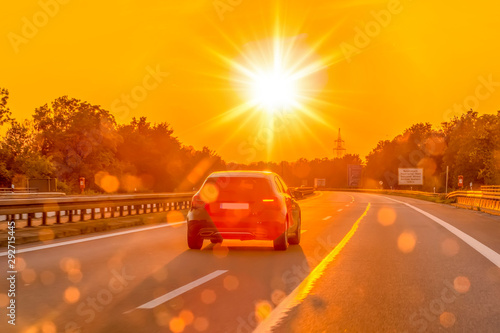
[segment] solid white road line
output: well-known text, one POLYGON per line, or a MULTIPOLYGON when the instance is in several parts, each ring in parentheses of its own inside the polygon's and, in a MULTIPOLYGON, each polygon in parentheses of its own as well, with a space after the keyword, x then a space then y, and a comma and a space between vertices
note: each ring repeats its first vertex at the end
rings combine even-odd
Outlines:
POLYGON ((170 300, 209 281, 229 271, 226 270, 218 270, 203 277, 185 285, 176 289, 153 300, 136 308, 138 309, 151 309, 170 300))
POLYGON ((322 219, 325 220, 325 221, 331 218, 333 216, 328 216, 322 219))
MULTIPOLYGON (((101 239, 119 236, 138 232, 151 230, 160 228, 169 227, 186 223, 186 220, 181 222, 177 222, 148 227, 143 228, 117 232, 110 234, 96 236, 80 239, 49 244, 20 249, 16 249, 16 253, 22 253, 29 252, 68 245, 86 242, 101 239)), ((5 256, 9 253, 7 252, 0 252, 0 257, 5 256)))
POLYGON ((498 267, 500 268, 500 254, 499 254, 493 250, 462 231, 446 222, 431 214, 427 212, 409 204, 405 202, 386 197, 388 199, 405 205, 427 217, 440 225, 445 228, 466 243, 485 257, 498 267))

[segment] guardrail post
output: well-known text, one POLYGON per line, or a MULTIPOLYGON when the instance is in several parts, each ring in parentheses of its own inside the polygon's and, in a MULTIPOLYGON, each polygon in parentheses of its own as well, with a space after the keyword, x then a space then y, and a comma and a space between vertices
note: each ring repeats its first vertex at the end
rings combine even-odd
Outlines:
POLYGON ((122 217, 124 216, 124 208, 123 206, 119 206, 119 216, 122 217))
POLYGON ((60 211, 56 211, 56 224, 61 224, 61 213, 60 211))
POLYGON ((80 209, 80 221, 84 221, 85 219, 85 217, 86 209, 80 209))
POLYGON ((47 224, 47 212, 42 212, 42 226, 46 226, 47 224))
POLYGON ((68 222, 71 222, 69 223, 73 222, 73 210, 68 210, 68 222))
POLYGON ((115 213, 116 207, 110 207, 111 217, 112 218, 116 217, 115 216, 115 213))
POLYGON ((94 220, 95 218, 95 208, 91 208, 91 220, 94 220))
POLYGON ((135 205, 136 213, 136 215, 139 215, 140 213, 140 205, 135 205))
POLYGON ((106 209, 105 207, 101 207, 100 209, 101 215, 101 219, 104 219, 105 217, 106 209))
POLYGON ((128 215, 132 215, 132 205, 128 205, 127 209, 128 207, 128 215))
POLYGON ((27 222, 27 227, 32 227, 32 223, 33 213, 28 213, 27 222))

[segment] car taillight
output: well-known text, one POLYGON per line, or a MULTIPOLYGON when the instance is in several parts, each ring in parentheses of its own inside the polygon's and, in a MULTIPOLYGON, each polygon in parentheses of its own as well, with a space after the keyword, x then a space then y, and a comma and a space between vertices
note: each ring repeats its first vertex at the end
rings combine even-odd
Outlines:
POLYGON ((280 204, 278 199, 276 198, 266 198, 262 200, 263 203, 265 208, 270 209, 280 209, 280 204))
POLYGON ((192 200, 192 208, 200 208, 204 206, 205 204, 206 203, 202 200, 201 200, 199 196, 195 195, 192 200))

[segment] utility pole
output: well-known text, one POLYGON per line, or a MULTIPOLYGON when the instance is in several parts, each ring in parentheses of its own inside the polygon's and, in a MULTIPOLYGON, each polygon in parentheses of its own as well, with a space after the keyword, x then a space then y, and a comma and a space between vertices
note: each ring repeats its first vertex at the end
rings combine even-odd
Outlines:
POLYGON ((447 166, 446 169, 446 188, 445 192, 447 195, 448 191, 448 180, 449 166, 447 166))

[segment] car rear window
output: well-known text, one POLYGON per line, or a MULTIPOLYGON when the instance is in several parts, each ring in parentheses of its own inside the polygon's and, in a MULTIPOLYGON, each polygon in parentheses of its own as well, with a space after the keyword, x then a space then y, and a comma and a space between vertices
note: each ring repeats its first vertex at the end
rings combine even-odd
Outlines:
POLYGON ((232 202, 247 201, 253 201, 270 196, 273 192, 270 183, 266 178, 244 177, 209 177, 202 188, 203 193, 205 188, 209 188, 212 193, 214 187, 217 193, 217 201, 228 201, 232 202))

